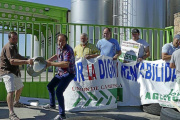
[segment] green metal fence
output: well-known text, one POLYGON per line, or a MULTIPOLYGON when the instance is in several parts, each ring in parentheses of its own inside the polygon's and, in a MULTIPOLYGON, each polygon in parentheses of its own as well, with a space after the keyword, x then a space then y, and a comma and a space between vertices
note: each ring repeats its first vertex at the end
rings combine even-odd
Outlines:
MULTIPOLYGON (((9 33, 11 31, 15 31, 19 34, 24 34, 25 38, 18 38, 24 40, 25 57, 27 57, 27 49, 29 49, 30 44, 27 44, 27 35, 31 34, 33 36, 31 40, 32 47, 31 52, 31 57, 34 57, 34 53, 35 55, 42 56, 46 59, 55 54, 56 50, 56 43, 57 35, 60 33, 68 34, 67 35, 69 39, 68 42, 73 48, 79 43, 76 41, 80 41, 80 33, 86 32, 89 36, 89 41, 95 44, 98 40, 103 38, 102 33, 104 28, 107 27, 111 28, 112 32, 112 37, 117 39, 120 44, 123 40, 127 40, 131 38, 131 31, 134 27, 117 26, 84 24, 63 23, 51 22, 37 22, 10 20, 0 20, 0 31, 2 35, 2 38, 0 38, 0 48, 2 48, 6 43, 3 41, 8 38, 3 37, 5 33, 9 33), (37 43, 39 48, 34 52, 34 42, 37 43), (36 36, 36 40, 34 41, 34 36, 36 36)), ((48 69, 38 77, 33 78, 29 76, 26 72, 26 64, 21 71, 22 73, 22 79, 25 86, 23 90, 22 96, 30 97, 43 98, 48 98, 48 92, 46 86, 55 74, 57 69, 54 67, 48 69)), ((157 28, 138 28, 141 33, 141 38, 145 39, 150 45, 150 49, 151 55, 147 60, 152 60, 161 59, 161 48, 164 44, 172 41, 174 32, 174 27, 168 27, 163 29, 157 28)), ((1 79, 0 84, 0 101, 5 100, 6 96, 6 92, 4 84, 1 79)), ((18 49, 20 48, 22 43, 18 43, 18 49)))

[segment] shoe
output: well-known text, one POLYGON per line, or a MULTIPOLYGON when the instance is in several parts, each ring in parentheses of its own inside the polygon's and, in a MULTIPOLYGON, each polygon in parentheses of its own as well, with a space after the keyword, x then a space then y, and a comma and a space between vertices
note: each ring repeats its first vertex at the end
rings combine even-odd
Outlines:
POLYGON ((56 109, 56 106, 52 106, 48 104, 46 105, 44 105, 43 108, 46 109, 56 109))
POLYGON ((9 119, 12 120, 20 120, 15 113, 11 113, 9 116, 9 119))
POLYGON ((13 106, 16 107, 27 107, 25 105, 19 102, 14 102, 13 106))
POLYGON ((51 120, 61 120, 66 119, 66 115, 58 115, 53 119, 51 120))

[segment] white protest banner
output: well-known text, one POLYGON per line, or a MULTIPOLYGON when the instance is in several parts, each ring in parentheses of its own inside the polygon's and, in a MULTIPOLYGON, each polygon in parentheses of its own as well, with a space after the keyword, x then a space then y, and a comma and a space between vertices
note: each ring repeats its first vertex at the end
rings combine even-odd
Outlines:
POLYGON ((161 60, 153 61, 142 61, 141 63, 133 62, 128 63, 114 62, 111 58, 103 56, 97 57, 99 58, 89 60, 83 59, 76 61, 76 77, 70 84, 64 93, 66 110, 69 111, 86 111, 107 109, 116 108, 118 104, 118 106, 137 106, 145 104, 158 103, 162 106, 167 107, 175 107, 169 102, 174 100, 179 107, 178 98, 180 96, 176 82, 175 69, 170 69, 169 64, 161 60))
POLYGON ((68 111, 84 111, 99 110, 117 108, 117 99, 116 101, 117 95, 117 89, 118 85, 117 84, 117 80, 116 65, 112 58, 103 56, 96 57, 98 58, 88 60, 84 59, 83 58, 77 61, 76 62, 76 76, 74 80, 72 80, 68 87, 65 91, 64 93, 65 103, 65 109, 68 111))
POLYGON ((134 43, 126 41, 123 41, 121 47, 121 56, 120 54, 119 59, 129 61, 136 61, 138 56, 140 45, 139 43, 134 43))
POLYGON ((118 95, 117 95, 119 99, 117 99, 118 103, 118 106, 137 106, 141 105, 140 94, 140 85, 137 81, 139 68, 139 64, 136 62, 124 63, 118 62, 118 72, 117 81, 119 88, 117 89, 118 95))
POLYGON ((141 85, 140 91, 141 101, 142 104, 156 103, 160 103, 161 106, 166 107, 174 107, 171 103, 171 101, 174 101, 179 107, 180 105, 180 104, 178 101, 178 99, 180 95, 177 82, 176 83, 176 78, 175 69, 172 69, 168 66, 171 64, 164 62, 166 61, 159 60, 157 61, 144 61, 140 66, 140 75, 138 79, 138 81, 141 85))
POLYGON ((118 64, 119 64, 118 70, 120 68, 119 72, 120 76, 119 75, 117 81, 119 85, 122 85, 123 97, 121 101, 118 101, 118 106, 124 106, 139 105, 155 103, 160 103, 161 106, 168 107, 174 107, 171 103, 170 101, 175 101, 175 102, 179 107, 180 105, 178 101, 179 96, 180 96, 178 88, 176 81, 175 69, 171 69, 169 66, 169 63, 165 63, 167 62, 160 60, 156 60, 158 61, 143 61, 141 64, 133 62, 124 64, 124 63, 119 62, 118 64))

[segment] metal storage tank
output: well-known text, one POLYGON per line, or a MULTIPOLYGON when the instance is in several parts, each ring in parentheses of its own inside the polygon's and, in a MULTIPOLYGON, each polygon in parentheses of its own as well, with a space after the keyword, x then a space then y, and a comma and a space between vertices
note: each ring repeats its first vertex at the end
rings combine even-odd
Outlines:
POLYGON ((174 26, 174 14, 180 12, 180 0, 167 0, 167 26, 174 26))
MULTIPOLYGON (((119 20, 118 25, 123 26, 141 27, 152 28, 165 28, 166 26, 166 16, 167 0, 117 0, 116 3, 116 4, 120 5, 117 7, 119 8, 117 13, 117 11, 114 13, 118 14, 114 16, 118 16, 119 20)), ((155 41, 154 48, 160 47, 160 51, 161 50, 162 44, 162 37, 160 39, 160 46, 156 46, 156 40, 155 41)), ((151 41, 152 37, 151 32, 150 30, 149 34, 150 52, 151 50, 151 41)), ((147 31, 144 31, 144 35, 143 33, 144 39, 146 39, 146 35, 145 32, 147 31)), ((153 54, 156 56, 157 53, 153 54)), ((127 38, 125 39, 129 39, 131 38, 127 38)), ((162 35, 162 33, 160 34, 162 35)), ((128 34, 127 36, 129 36, 128 34)), ((156 36, 154 37, 156 38, 156 36)), ((122 36, 121 38, 123 38, 122 36)))
MULTIPOLYGON (((89 24, 109 25, 112 25, 113 17, 112 19, 113 9, 113 1, 111 0, 71 0, 71 23, 89 24)), ((76 33, 74 33, 74 26, 71 26, 71 31, 70 35, 71 37, 69 41, 69 43, 73 48, 74 46, 74 41, 76 42, 76 45, 80 44, 80 38, 81 30, 80 26, 76 26, 76 33), (74 40, 74 35, 76 35, 76 39, 74 40)), ((89 42, 92 43, 93 41, 93 27, 89 27, 89 42)), ((95 42, 97 42, 99 38, 99 28, 95 28, 95 33, 96 39, 95 37, 95 42)), ((82 33, 87 33, 87 27, 82 27, 82 33)))
POLYGON ((119 20, 119 25, 127 26, 142 27, 162 28, 164 28, 166 24, 166 7, 167 1, 165 0, 116 0, 116 4, 119 4, 118 14, 120 19, 119 20))

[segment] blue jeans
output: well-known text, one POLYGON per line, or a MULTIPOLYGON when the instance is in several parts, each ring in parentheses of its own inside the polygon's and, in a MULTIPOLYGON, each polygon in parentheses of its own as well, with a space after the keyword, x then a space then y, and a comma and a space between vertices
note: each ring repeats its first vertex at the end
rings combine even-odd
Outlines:
POLYGON ((55 76, 49 83, 47 86, 48 92, 49 90, 50 104, 51 106, 55 106, 55 87, 57 87, 56 92, 56 96, 58 101, 59 107, 59 114, 65 114, 65 110, 64 99, 63 93, 68 86, 71 81, 75 76, 75 74, 67 73, 61 76, 57 75, 55 75, 55 76))

